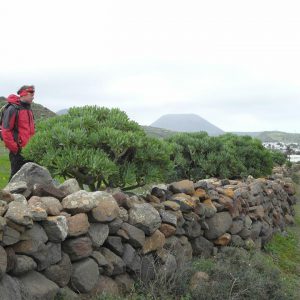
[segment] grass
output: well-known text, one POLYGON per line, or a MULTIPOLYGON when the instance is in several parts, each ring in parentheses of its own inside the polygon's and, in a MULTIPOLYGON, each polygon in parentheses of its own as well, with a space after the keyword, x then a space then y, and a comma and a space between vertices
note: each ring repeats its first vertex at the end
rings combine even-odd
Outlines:
POLYGON ((8 156, 8 152, 4 146, 3 142, 1 140, 0 142, 0 189, 4 188, 7 185, 9 177, 10 171, 10 164, 8 156))
MULTIPOLYGON (((285 287, 286 293, 290 295, 290 299, 300 299, 300 295, 295 295, 295 291, 299 291, 300 287, 300 219, 300 205, 299 200, 294 208, 296 213, 294 217, 295 221, 295 225, 288 228, 285 234, 276 234, 269 243, 265 246, 266 254, 266 258, 277 267, 278 267, 281 273, 281 277, 285 287)), ((296 187, 297 193, 298 200, 300 196, 300 187, 297 183, 296 187)))

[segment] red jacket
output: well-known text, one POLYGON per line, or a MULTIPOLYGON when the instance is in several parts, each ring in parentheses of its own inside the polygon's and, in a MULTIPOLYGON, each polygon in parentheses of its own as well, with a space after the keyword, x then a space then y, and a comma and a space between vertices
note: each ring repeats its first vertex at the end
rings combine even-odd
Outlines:
POLYGON ((30 104, 23 102, 21 102, 19 97, 15 95, 10 95, 7 102, 15 104, 19 106, 17 124, 17 129, 15 129, 16 114, 17 110, 13 105, 9 106, 5 111, 3 116, 2 125, 2 136, 6 147, 13 153, 17 153, 19 149, 25 147, 29 140, 35 133, 34 119, 30 104))

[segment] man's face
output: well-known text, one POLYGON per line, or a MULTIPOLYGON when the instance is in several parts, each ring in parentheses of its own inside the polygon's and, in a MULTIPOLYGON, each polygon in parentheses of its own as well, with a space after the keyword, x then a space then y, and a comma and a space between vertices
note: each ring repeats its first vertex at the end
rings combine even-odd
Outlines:
POLYGON ((19 99, 22 101, 30 104, 31 103, 33 102, 34 96, 34 92, 28 92, 26 96, 23 96, 19 99))

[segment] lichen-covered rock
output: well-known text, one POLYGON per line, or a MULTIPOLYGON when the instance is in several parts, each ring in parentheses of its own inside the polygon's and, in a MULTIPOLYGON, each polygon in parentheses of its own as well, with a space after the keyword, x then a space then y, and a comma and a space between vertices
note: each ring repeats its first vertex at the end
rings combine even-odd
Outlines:
POLYGON ((60 242, 65 240, 67 236, 68 232, 68 228, 67 221, 65 216, 51 216, 41 223, 49 239, 49 241, 56 242, 60 242))
POLYGON ((32 216, 27 204, 20 202, 19 202, 14 201, 9 203, 9 206, 7 211, 5 215, 5 218, 9 219, 14 222, 21 225, 28 226, 32 226, 33 224, 32 216))
POLYGON ((90 218, 91 216, 92 221, 101 222, 110 222, 112 221, 119 216, 119 207, 116 201, 113 197, 112 195, 106 195, 98 194, 101 192, 97 192, 93 193, 95 199, 96 207, 93 208, 90 213, 90 218))
POLYGON ((95 199, 92 193, 87 192, 83 190, 79 190, 81 191, 76 192, 65 197, 62 201, 62 203, 63 209, 72 214, 84 213, 88 212, 94 208, 95 207, 96 207, 95 199))
POLYGON ((161 223, 161 219, 159 214, 157 210, 153 208, 150 204, 146 203, 142 204, 137 204, 132 207, 129 211, 129 223, 139 228, 144 231, 146 235, 151 235, 154 231, 160 227, 161 223))
POLYGON ((177 217, 173 214, 169 212, 162 209, 160 210, 159 211, 159 212, 162 222, 165 223, 172 225, 176 227, 177 225, 177 217))

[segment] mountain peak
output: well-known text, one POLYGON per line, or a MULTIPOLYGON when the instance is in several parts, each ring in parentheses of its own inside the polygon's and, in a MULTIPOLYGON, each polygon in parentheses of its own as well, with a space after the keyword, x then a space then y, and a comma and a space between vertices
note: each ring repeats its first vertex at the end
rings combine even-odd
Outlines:
POLYGON ((187 114, 167 114, 162 116, 157 120, 149 126, 157 127, 174 131, 181 132, 193 132, 206 131, 210 135, 219 135, 224 133, 224 131, 209 122, 198 115, 191 113, 187 114))

